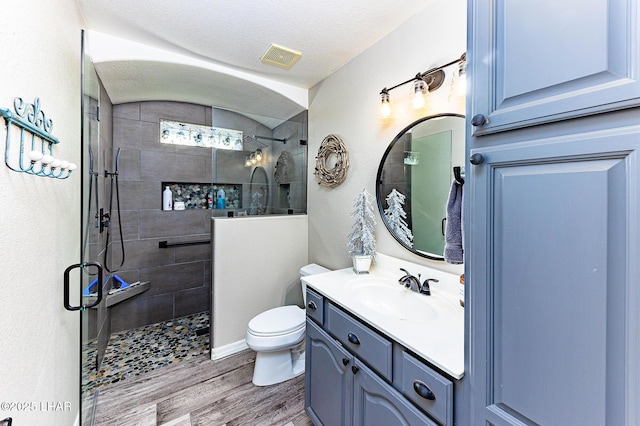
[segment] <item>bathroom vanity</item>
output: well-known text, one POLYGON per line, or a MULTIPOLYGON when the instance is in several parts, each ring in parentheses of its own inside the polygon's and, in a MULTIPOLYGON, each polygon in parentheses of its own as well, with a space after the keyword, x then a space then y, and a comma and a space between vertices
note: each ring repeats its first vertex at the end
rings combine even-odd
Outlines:
POLYGON ((462 379, 464 372, 464 309, 459 305, 455 275, 404 262, 382 255, 384 267, 376 266, 369 275, 357 275, 350 268, 304 278, 307 285, 306 378, 305 409, 315 425, 455 425, 457 407, 462 410, 462 379), (431 285, 432 295, 426 296, 410 290, 397 283, 402 274, 398 267, 403 267, 423 279, 434 278, 440 281, 431 285))

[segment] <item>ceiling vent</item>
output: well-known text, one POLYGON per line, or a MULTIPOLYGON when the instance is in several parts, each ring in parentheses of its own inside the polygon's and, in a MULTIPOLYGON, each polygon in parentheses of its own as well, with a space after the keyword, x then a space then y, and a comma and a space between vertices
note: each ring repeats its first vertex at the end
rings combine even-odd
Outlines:
POLYGON ((302 54, 300 52, 274 44, 273 43, 260 60, 264 63, 286 69, 290 69, 300 58, 302 54))

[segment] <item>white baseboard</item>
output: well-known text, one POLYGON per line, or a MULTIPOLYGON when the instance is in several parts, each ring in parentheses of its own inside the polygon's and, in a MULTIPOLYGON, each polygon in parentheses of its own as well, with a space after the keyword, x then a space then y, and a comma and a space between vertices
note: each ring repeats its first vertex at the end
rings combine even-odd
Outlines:
POLYGON ((236 342, 230 344, 215 348, 211 348, 211 359, 215 361, 216 360, 229 356, 242 351, 249 348, 248 347, 244 339, 240 341, 236 342))

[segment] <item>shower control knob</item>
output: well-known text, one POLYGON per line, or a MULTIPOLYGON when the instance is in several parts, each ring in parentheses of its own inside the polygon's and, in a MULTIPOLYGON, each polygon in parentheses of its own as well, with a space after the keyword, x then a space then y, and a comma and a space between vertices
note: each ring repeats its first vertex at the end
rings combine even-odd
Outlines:
POLYGON ((472 126, 476 127, 480 127, 485 125, 489 123, 489 121, 485 116, 481 114, 476 114, 478 115, 473 116, 471 120, 471 122, 472 126))
POLYGON ((484 162, 484 158, 482 154, 476 153, 470 156, 470 163, 473 165, 479 165, 483 163, 484 162))

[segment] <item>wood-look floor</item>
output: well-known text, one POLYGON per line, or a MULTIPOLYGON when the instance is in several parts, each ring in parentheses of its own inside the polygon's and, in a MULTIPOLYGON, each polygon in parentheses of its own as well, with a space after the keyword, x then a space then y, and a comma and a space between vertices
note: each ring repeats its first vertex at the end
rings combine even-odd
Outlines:
POLYGON ((197 426, 238 425, 309 426, 313 424, 304 411, 304 375, 277 385, 256 388, 251 382, 255 355, 254 351, 246 350, 237 354, 214 362, 207 355, 199 356, 147 373, 136 378, 100 388, 95 409, 95 425, 140 426, 146 425, 197 426))

